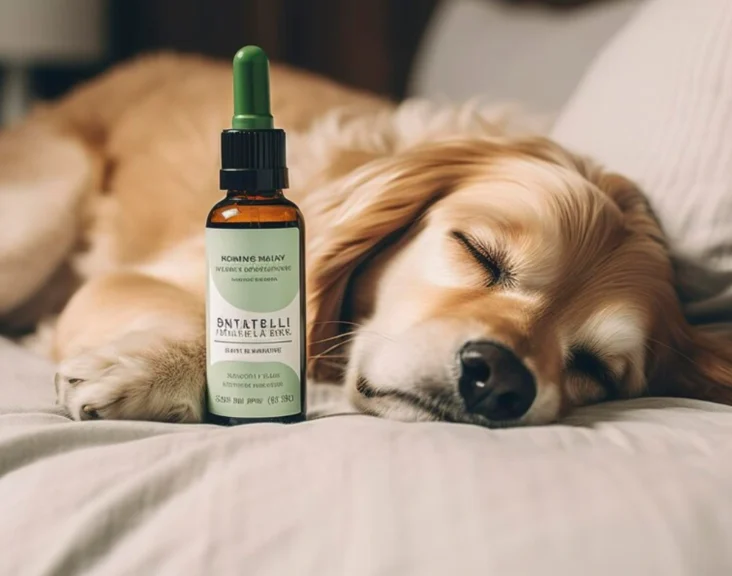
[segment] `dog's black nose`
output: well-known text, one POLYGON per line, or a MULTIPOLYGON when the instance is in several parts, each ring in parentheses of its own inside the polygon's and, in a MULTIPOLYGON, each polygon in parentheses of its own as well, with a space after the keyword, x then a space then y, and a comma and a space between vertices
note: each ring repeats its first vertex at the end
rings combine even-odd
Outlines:
POLYGON ((517 356, 505 347, 488 341, 477 340, 468 342, 460 349, 459 356, 461 371, 459 383, 459 391, 469 412, 481 415, 494 422, 518 419, 528 411, 536 396, 536 384, 533 376, 517 356))

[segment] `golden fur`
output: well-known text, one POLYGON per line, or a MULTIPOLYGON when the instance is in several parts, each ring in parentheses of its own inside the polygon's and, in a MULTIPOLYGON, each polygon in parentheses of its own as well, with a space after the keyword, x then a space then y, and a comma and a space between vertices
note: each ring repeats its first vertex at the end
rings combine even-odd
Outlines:
MULTIPOLYGON (((273 111, 278 125, 288 131, 288 159, 293 187, 287 194, 302 207, 308 226, 308 328, 311 378, 344 383, 351 403, 363 412, 403 419, 443 419, 491 426, 551 422, 580 404, 647 394, 669 394, 732 403, 732 361, 721 340, 687 325, 674 286, 673 271, 659 227, 634 183, 566 150, 492 110, 470 105, 452 107, 416 102, 394 104, 282 66, 272 66, 273 111), (492 341, 515 354, 536 380, 536 398, 522 417, 500 423, 466 410, 458 392, 455 356, 465 341, 492 341)), ((88 417, 201 421, 205 384, 203 226, 208 209, 222 196, 217 185, 220 130, 229 124, 231 110, 229 65, 197 57, 162 55, 130 62, 33 113, 24 123, 0 134, 0 222, 7 231, 0 236, 0 315, 6 328, 22 329, 46 322, 35 344, 50 336, 49 352, 60 363, 56 383, 58 398, 76 419, 88 417)))

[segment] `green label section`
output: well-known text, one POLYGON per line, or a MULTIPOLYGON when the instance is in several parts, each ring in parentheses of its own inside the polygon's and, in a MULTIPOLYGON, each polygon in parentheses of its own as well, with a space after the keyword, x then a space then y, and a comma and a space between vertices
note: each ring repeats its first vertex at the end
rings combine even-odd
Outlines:
POLYGON ((239 418, 266 418, 286 416, 299 413, 301 409, 300 384, 297 374, 288 366, 279 362, 257 362, 226 361, 217 363, 209 367, 208 404, 209 411, 220 416, 239 418))
POLYGON ((206 240, 209 264, 214 284, 223 298, 237 308, 251 312, 272 312, 285 308, 297 295, 300 285, 299 229, 295 228, 281 229, 231 230, 207 229, 206 240))

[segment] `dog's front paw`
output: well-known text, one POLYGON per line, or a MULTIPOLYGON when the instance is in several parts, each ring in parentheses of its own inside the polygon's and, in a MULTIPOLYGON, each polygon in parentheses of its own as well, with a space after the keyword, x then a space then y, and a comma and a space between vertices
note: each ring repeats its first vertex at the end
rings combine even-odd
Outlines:
POLYGON ((205 385, 205 343, 203 337, 194 341, 174 342, 151 339, 142 335, 130 335, 104 347, 89 350, 61 363, 55 378, 58 403, 64 406, 75 420, 102 419, 121 419, 175 422, 201 422, 203 417, 205 385))

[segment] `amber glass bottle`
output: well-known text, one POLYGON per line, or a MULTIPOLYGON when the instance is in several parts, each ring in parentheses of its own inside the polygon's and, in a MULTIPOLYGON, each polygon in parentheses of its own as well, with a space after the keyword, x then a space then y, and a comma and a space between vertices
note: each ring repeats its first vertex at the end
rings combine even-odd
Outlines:
POLYGON ((222 132, 222 165, 219 185, 227 196, 212 208, 206 223, 207 283, 207 403, 209 421, 229 425, 253 422, 297 422, 305 419, 306 403, 305 232, 304 221, 299 208, 282 194, 288 185, 284 131, 274 128, 269 108, 268 61, 262 49, 248 45, 234 57, 234 95, 235 111, 232 129, 222 132))

